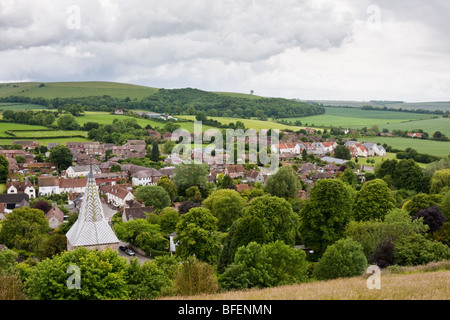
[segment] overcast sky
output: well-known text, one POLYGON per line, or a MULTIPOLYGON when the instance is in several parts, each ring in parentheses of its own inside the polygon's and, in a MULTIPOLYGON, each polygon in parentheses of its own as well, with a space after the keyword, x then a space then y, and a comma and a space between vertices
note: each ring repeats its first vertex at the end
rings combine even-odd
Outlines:
POLYGON ((212 91, 228 91, 248 93, 252 90, 258 95, 317 100, 384 100, 423 101, 450 101, 450 0, 271 0, 5 0, 0 0, 0 82, 33 81, 115 81, 164 88, 182 88, 189 87, 212 91))

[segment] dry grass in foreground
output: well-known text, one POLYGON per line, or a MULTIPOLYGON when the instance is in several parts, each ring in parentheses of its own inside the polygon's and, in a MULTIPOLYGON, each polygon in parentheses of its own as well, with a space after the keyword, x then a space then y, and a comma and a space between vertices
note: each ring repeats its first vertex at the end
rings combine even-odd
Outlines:
POLYGON ((204 295, 180 297, 172 297, 173 300, 450 300, 450 270, 445 271, 405 274, 401 274, 383 273, 381 277, 381 290, 369 290, 366 285, 367 277, 360 277, 322 281, 294 285, 263 289, 253 289, 245 291, 239 291, 227 292, 211 295, 204 295))

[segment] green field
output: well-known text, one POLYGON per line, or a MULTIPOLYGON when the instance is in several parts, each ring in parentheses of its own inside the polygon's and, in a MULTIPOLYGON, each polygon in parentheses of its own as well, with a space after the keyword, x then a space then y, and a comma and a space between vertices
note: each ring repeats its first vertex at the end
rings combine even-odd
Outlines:
POLYGON ((400 109, 415 110, 419 109, 428 110, 444 110, 442 111, 450 110, 450 101, 424 102, 414 102, 374 101, 358 101, 320 100, 313 100, 307 102, 315 102, 322 105, 327 106, 359 108, 364 106, 383 107, 400 109))
POLYGON ((43 106, 30 104, 14 103, 0 103, 0 109, 1 111, 10 110, 16 111, 25 110, 40 110, 45 109, 43 106))
MULTIPOLYGON (((253 129, 257 131, 261 129, 290 129, 296 131, 306 128, 304 127, 294 126, 290 126, 270 121, 264 121, 252 119, 240 119, 236 118, 218 117, 208 117, 208 119, 214 120, 218 121, 223 124, 235 123, 238 121, 244 123, 245 127, 249 129, 253 129)), ((195 116, 187 116, 183 115, 177 117, 184 119, 195 121, 195 116)))
POLYGON ((364 142, 374 142, 381 145, 385 143, 391 147, 403 150, 410 147, 416 150, 420 153, 428 154, 438 156, 446 156, 450 155, 450 142, 435 141, 431 140, 426 140, 407 138, 376 137, 364 137, 357 140, 364 142))
POLYGON ((109 95, 113 97, 120 98, 143 99, 158 91, 158 89, 149 87, 128 84, 109 82, 94 82, 55 82, 45 83, 45 86, 39 87, 40 83, 36 82, 3 84, 0 85, 0 97, 17 96, 52 98, 60 97, 61 98, 84 97, 109 95))
POLYGON ((0 137, 7 137, 11 136, 5 133, 5 131, 10 130, 24 130, 28 131, 33 132, 37 130, 48 130, 48 128, 41 126, 34 125, 18 124, 12 123, 0 122, 0 137))
POLYGON ((434 115, 388 111, 374 111, 351 108, 333 108, 327 107, 324 115, 296 118, 291 118, 283 119, 294 123, 299 119, 303 125, 314 126, 330 126, 357 129, 355 128, 369 127, 376 125, 381 129, 386 127, 386 125, 406 122, 412 120, 420 120, 432 118, 434 115))
POLYGON ((439 131, 446 135, 450 138, 450 118, 441 118, 443 117, 435 119, 430 119, 415 121, 398 123, 394 124, 384 125, 383 127, 379 127, 381 131, 384 127, 385 128, 392 132, 392 130, 397 129, 401 130, 410 131, 417 129, 421 129, 426 132, 431 136, 435 131, 439 131))
MULTIPOLYGON (((77 122, 81 125, 83 125, 88 122, 96 122, 100 124, 112 124, 114 119, 121 119, 119 120, 128 119, 136 119, 138 124, 143 127, 150 125, 154 128, 158 127, 162 128, 165 124, 164 122, 159 122, 148 119, 140 118, 136 118, 128 116, 122 115, 114 115, 109 113, 101 112, 86 112, 84 116, 76 117, 77 122)), ((190 132, 194 132, 194 122, 177 122, 181 128, 189 131, 190 132)), ((207 130, 213 127, 204 125, 202 130, 207 130)))

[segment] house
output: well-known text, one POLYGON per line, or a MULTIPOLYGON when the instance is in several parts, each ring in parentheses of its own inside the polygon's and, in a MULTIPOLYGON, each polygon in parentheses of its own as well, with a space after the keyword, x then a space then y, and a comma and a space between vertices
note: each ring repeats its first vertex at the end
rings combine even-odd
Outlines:
POLYGON ((128 174, 124 172, 115 172, 113 173, 104 173, 94 174, 95 182, 96 180, 97 185, 104 185, 108 184, 115 185, 118 180, 122 179, 126 179, 128 178, 128 174))
MULTIPOLYGON (((87 177, 90 171, 90 165, 85 165, 83 166, 70 166, 66 171, 66 177, 70 178, 83 177, 87 177)), ((102 172, 98 165, 92 165, 92 170, 94 174, 98 174, 102 172)))
POLYGON ((38 192, 39 196, 43 195, 44 196, 49 196, 53 194, 60 194, 59 181, 60 180, 56 177, 52 177, 40 176, 38 179, 38 192))
POLYGON ((132 174, 132 185, 134 186, 153 185, 157 183, 162 176, 162 174, 157 170, 153 168, 148 168, 145 170, 143 170, 132 174))
POLYGON ((151 140, 155 141, 159 141, 161 139, 161 135, 160 132, 150 129, 147 130, 149 136, 151 139, 151 140))
POLYGON ((27 194, 30 198, 36 198, 36 191, 33 185, 29 180, 25 180, 24 182, 8 182, 7 185, 7 194, 19 194, 23 193, 27 194))
POLYGON ((137 219, 146 219, 146 213, 150 213, 154 212, 154 208, 151 206, 145 206, 140 205, 136 206, 131 206, 128 208, 124 208, 122 212, 122 218, 123 222, 126 222, 137 219))
POLYGON ((239 184, 234 187, 236 187, 236 191, 240 193, 244 191, 245 190, 250 190, 253 188, 251 187, 247 184, 239 184))
POLYGON ((115 111, 115 115, 124 115, 124 110, 122 109, 116 109, 115 111))
POLYGON ((21 156, 25 157, 26 153, 25 151, 21 150, 0 150, 0 155, 4 155, 7 158, 15 158, 17 156, 21 156))
POLYGON ((134 200, 135 198, 132 192, 127 188, 117 185, 113 185, 115 186, 107 186, 100 188, 100 192, 105 195, 106 195, 107 199, 107 202, 115 206, 116 207, 125 207, 126 203, 131 200, 134 200))
POLYGON ((420 138, 418 139, 422 138, 422 135, 424 134, 420 133, 408 133, 408 135, 407 133, 408 137, 415 138, 420 138))
POLYGON ((361 143, 357 141, 347 141, 345 144, 346 148, 347 146, 350 151, 350 154, 354 157, 367 157, 369 156, 369 152, 367 148, 361 143))
POLYGON ((167 167, 157 170, 163 175, 161 176, 166 176, 170 179, 172 179, 175 175, 175 167, 167 167))
POLYGON ((45 215, 49 223, 49 227, 53 229, 55 229, 59 227, 60 225, 64 223, 64 213, 55 205, 52 206, 52 207, 45 215))
POLYGON ((23 193, 19 193, 17 194, 0 194, 0 204, 2 208, 2 213, 6 214, 11 212, 15 209, 23 207, 29 207, 29 198, 28 194, 23 193))
POLYGON ((309 177, 314 181, 316 181, 326 179, 330 179, 334 178, 333 175, 327 172, 315 172, 309 177))
POLYGON ((301 146, 296 143, 291 142, 285 143, 275 144, 271 146, 271 152, 273 153, 277 153, 284 154, 282 153, 300 154, 301 152, 300 147, 301 146))
POLYGON ((247 172, 246 177, 249 183, 250 182, 254 183, 257 182, 264 183, 266 178, 262 173, 262 172, 252 169, 247 172))
POLYGON ((244 177, 245 173, 245 168, 241 165, 226 165, 224 169, 224 175, 229 175, 231 178, 244 177))
POLYGON ((77 179, 63 179, 59 180, 59 187, 60 193, 79 194, 84 193, 88 179, 86 178, 78 178, 80 179, 75 178, 77 179))
POLYGON ((322 145, 325 152, 329 152, 332 153, 337 146, 337 144, 334 140, 333 142, 322 142, 322 145))
POLYGON ((318 171, 319 167, 314 163, 307 163, 301 166, 298 172, 299 174, 305 175, 309 174, 309 173, 314 171, 318 171))
POLYGON ((7 158, 7 159, 9 163, 9 173, 12 174, 19 171, 20 169, 20 168, 17 162, 14 158, 7 158))
POLYGON ((370 156, 386 156, 386 151, 383 146, 378 145, 375 143, 364 143, 363 145, 367 148, 369 157, 370 156))
POLYGON ((24 150, 26 149, 30 150, 40 146, 38 142, 36 141, 14 141, 13 139, 12 144, 13 145, 21 145, 24 150))

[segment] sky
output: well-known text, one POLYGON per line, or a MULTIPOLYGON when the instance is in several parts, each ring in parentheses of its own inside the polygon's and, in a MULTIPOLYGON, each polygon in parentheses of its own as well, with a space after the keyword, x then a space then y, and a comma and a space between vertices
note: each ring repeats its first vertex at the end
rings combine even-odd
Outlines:
POLYGON ((0 82, 107 81, 128 83, 160 88, 197 88, 203 90, 248 93, 253 90, 255 95, 312 100, 390 100, 411 102, 430 101, 450 101, 450 1, 444 0, 253 0, 0 0, 0 82))

